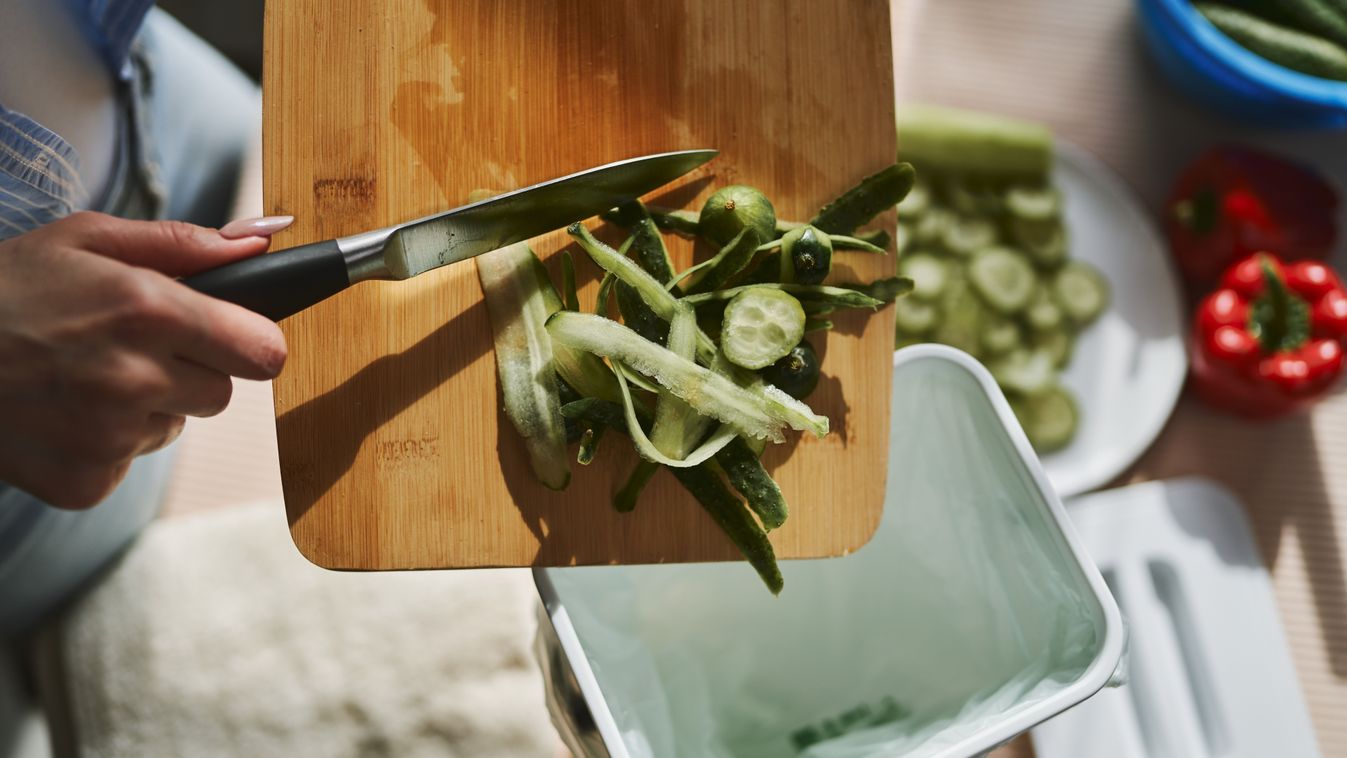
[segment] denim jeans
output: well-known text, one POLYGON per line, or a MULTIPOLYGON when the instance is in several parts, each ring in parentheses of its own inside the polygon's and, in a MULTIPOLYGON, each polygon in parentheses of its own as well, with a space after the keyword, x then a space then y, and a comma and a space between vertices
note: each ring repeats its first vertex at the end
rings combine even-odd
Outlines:
MULTIPOLYGON (((145 219, 170 218, 216 227, 227 220, 242 160, 260 124, 260 90, 230 63, 166 14, 155 10, 148 19, 131 57, 137 73, 121 92, 124 127, 119 136, 119 156, 109 190, 97 203, 98 209, 121 217, 145 219)), ((23 492, 0 483, 0 637, 20 633, 73 597, 97 577, 159 512, 175 454, 175 445, 136 460, 122 484, 104 501, 89 511, 75 512, 54 509, 23 492)))

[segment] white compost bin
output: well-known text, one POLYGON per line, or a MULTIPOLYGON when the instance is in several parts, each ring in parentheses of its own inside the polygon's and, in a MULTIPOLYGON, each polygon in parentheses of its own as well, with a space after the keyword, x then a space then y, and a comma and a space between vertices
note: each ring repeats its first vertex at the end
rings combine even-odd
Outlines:
MULTIPOLYGON (((537 641, 554 720, 576 756, 742 758, 978 755, 1093 695, 1118 671, 1125 642, 1119 612, 1100 576, 1077 542, 1062 507, 1002 395, 985 369, 961 351, 923 344, 895 353, 890 451, 884 516, 871 542, 844 558, 783 562, 785 590, 773 598, 746 563, 537 569, 534 574, 546 610, 537 641)), ((792 509, 827 508, 829 503, 794 503, 792 509)))

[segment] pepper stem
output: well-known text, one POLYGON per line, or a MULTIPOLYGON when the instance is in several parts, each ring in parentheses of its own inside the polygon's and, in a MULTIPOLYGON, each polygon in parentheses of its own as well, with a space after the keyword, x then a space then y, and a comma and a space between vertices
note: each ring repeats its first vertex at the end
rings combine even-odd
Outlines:
POLYGON ((1261 256, 1260 261, 1264 285, 1262 294, 1251 303, 1249 318, 1249 331, 1258 340, 1264 354, 1269 354, 1296 349, 1305 343, 1309 336, 1309 308, 1307 303, 1288 289, 1283 278, 1267 256, 1261 256))

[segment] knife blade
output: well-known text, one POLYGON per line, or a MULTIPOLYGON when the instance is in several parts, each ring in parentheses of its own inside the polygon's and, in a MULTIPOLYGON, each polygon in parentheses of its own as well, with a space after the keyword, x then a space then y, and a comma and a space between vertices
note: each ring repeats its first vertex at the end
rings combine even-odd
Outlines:
POLYGON ((185 278, 182 282, 197 291, 241 305, 277 321, 311 306, 359 282, 370 280, 402 280, 567 226, 649 192, 688 173, 717 155, 715 150, 685 150, 644 156, 603 165, 426 217, 341 238, 326 240, 243 260, 185 278))

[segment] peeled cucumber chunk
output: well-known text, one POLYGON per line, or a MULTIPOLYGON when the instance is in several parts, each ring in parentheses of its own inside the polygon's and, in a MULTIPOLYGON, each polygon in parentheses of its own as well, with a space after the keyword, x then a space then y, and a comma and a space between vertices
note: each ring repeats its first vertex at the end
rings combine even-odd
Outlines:
POLYGON ((1040 178, 1046 176, 1052 164, 1052 134, 1043 126, 996 115, 930 105, 908 105, 899 109, 897 116, 898 151, 900 159, 914 163, 920 169, 945 171, 962 174, 1040 178))
POLYGON ((1079 412, 1074 398, 1065 388, 1054 385, 1036 396, 1010 397, 1010 405, 1030 442, 1038 453, 1047 453, 1064 447, 1074 435, 1078 424, 1079 412))
POLYGON ((1009 315, 1016 313, 1028 306, 1037 288, 1037 278, 1032 266, 1024 256, 1008 248, 994 247, 977 252, 968 267, 968 275, 971 285, 988 305, 998 312, 1009 315))
POLYGON ((933 300, 939 297, 944 289, 948 275, 946 262, 927 253, 912 252, 902 258, 899 267, 899 273, 912 279, 914 283, 912 298, 924 300, 933 300))
POLYGON ((1108 286, 1100 273, 1093 267, 1081 261, 1071 261, 1063 266, 1057 273, 1052 284, 1054 297, 1065 314, 1077 325, 1088 324, 1100 315, 1107 305, 1109 296, 1108 286))

